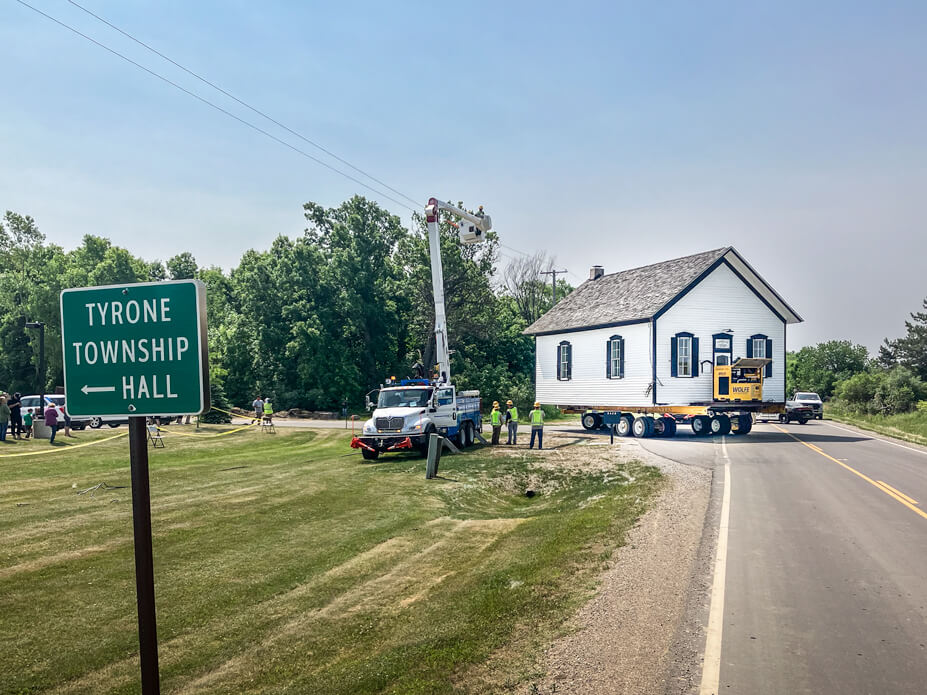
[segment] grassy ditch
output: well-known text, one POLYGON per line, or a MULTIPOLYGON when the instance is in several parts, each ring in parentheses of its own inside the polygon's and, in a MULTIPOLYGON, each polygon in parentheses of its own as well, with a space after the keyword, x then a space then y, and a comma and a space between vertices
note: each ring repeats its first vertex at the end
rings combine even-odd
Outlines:
MULTIPOLYGON (((192 429, 170 427, 165 448, 151 451, 151 484, 162 687, 164 693, 422 693, 481 692, 522 679, 526 655, 507 658, 513 644, 537 644, 539 636, 550 635, 588 595, 605 556, 618 547, 660 482, 657 470, 634 463, 612 464, 603 447, 568 446, 543 452, 485 449, 442 459, 441 479, 425 482, 422 459, 395 457, 364 465, 343 431, 280 429, 275 436, 249 430, 221 437, 209 436, 232 428, 205 426, 199 438, 179 435, 192 429), (593 452, 609 464, 584 471, 582 463, 593 452), (496 671, 475 680, 466 675, 489 662, 496 671)), ((127 439, 120 438, 89 447, 34 457, 2 457, 43 446, 42 442, 0 448, 0 693, 137 693, 138 665, 127 439), (76 493, 104 482, 110 487, 81 495, 76 493)), ((114 434, 79 432, 78 444, 114 434)))
POLYGON ((863 415, 853 414, 828 406, 825 411, 826 415, 836 421, 854 425, 860 428, 918 444, 927 445, 927 413, 921 410, 908 413, 887 416, 881 415, 863 415))

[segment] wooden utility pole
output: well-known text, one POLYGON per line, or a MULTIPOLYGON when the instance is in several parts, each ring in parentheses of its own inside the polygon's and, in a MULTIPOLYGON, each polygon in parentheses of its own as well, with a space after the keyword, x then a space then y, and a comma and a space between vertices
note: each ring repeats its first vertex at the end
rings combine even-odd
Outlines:
POLYGON ((545 275, 551 275, 552 279, 553 299, 552 306, 556 304, 556 279, 558 274, 565 274, 568 270, 559 270, 553 269, 549 271, 540 271, 540 274, 545 275))

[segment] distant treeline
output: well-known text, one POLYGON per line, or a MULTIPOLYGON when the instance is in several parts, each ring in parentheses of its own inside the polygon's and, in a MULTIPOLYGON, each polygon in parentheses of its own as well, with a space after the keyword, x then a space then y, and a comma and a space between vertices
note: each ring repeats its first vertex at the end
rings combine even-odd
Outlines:
MULTIPOLYGON (((161 260, 146 261, 103 238, 89 235, 71 252, 47 240, 32 218, 8 211, 0 224, 0 389, 32 393, 43 379, 47 391, 63 383, 58 296, 61 288, 196 278, 207 286, 210 366, 214 400, 247 406, 258 394, 271 397, 277 408, 336 409, 346 399, 353 408, 362 405, 366 392, 378 386, 385 377, 412 375, 414 364, 432 365, 434 309, 425 221, 416 217, 411 230, 402 226, 399 219, 365 198, 355 197, 330 210, 311 202, 303 205, 307 228, 300 238, 278 236, 266 251, 248 250, 230 273, 213 266, 200 268, 189 251, 161 260), (46 322, 46 373, 37 375, 38 335, 24 326, 28 320, 46 322)), ((521 405, 533 400, 534 359, 533 340, 520 332, 550 306, 551 290, 535 272, 551 263, 542 255, 509 261, 504 273, 497 273, 498 239, 492 232, 484 243, 463 247, 454 228, 444 222, 441 231, 452 369, 457 387, 480 389, 486 399, 512 398, 521 405)), ((557 291, 563 297, 571 288, 564 284, 557 291)))
POLYGON ((787 376, 790 392, 797 390, 817 392, 824 399, 831 400, 836 407, 845 412, 867 415, 896 415, 914 411, 921 402, 920 409, 927 410, 927 351, 927 298, 922 305, 925 311, 912 313, 910 320, 905 322, 906 334, 898 339, 885 339, 876 357, 871 359, 865 346, 852 344, 848 341, 830 341, 788 353, 787 376))

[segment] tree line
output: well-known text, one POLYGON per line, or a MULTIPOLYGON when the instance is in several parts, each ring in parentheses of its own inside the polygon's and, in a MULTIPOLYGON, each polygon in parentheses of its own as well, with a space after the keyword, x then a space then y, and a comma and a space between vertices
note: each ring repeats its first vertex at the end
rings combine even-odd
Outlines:
POLYGON ((831 400, 839 408, 850 413, 894 415, 910 412, 918 408, 927 411, 927 298, 923 303, 923 311, 910 313, 910 320, 905 321, 905 335, 895 339, 884 339, 877 356, 871 359, 865 347, 845 340, 828 341, 787 354, 787 377, 790 391, 816 391, 822 398, 831 400))
MULTIPOLYGON (((143 259, 101 237, 87 234, 79 247, 68 251, 48 241, 32 217, 8 211, 0 224, 0 389, 36 393, 41 380, 49 393, 63 383, 58 295, 63 288, 197 278, 206 285, 210 371, 214 401, 245 406, 258 394, 270 397, 278 408, 336 410, 345 399, 354 408, 388 376, 411 376, 415 365, 434 364, 434 307, 425 219, 415 216, 410 229, 375 203, 357 195, 332 209, 310 202, 302 206, 307 228, 297 239, 279 235, 266 250, 248 250, 228 273, 217 266, 199 266, 191 253, 182 252, 164 261, 143 259), (37 374, 38 342, 36 332, 24 327, 27 320, 46 323, 46 372, 37 374)), ((491 232, 482 244, 461 245, 455 228, 445 220, 440 228, 452 373, 459 389, 479 389, 486 400, 508 398, 524 404, 534 399, 534 346, 522 330, 551 306, 552 289, 536 273, 553 262, 543 254, 516 260, 500 269, 498 237, 491 232)), ((557 295, 562 298, 573 288, 560 281, 557 295)))

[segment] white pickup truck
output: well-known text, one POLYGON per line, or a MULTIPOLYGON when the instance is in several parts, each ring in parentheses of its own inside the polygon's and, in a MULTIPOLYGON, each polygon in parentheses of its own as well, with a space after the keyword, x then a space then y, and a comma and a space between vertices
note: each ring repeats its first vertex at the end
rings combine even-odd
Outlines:
MULTIPOLYGON (((429 434, 435 433, 451 438, 461 449, 474 443, 476 432, 482 431, 479 391, 465 391, 458 394, 454 385, 432 383, 425 379, 411 379, 398 382, 390 381, 380 389, 375 408, 370 419, 363 426, 362 434, 353 438, 351 447, 360 449, 365 460, 376 460, 381 453, 417 449, 424 456, 427 452, 429 434)), ((368 394, 368 409, 374 407, 368 394)))

